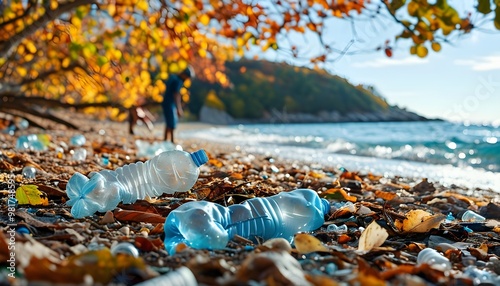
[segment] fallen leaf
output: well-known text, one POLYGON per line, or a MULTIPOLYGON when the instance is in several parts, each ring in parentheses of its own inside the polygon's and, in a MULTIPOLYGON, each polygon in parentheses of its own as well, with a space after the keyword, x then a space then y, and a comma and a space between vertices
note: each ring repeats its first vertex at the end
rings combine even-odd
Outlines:
POLYGON ((228 283, 232 285, 248 285, 250 281, 265 282, 258 284, 273 285, 309 285, 301 266, 299 262, 292 256, 286 252, 282 252, 268 251, 249 256, 244 260, 235 277, 234 278, 236 283, 228 283))
POLYGON ((135 247, 140 250, 145 252, 156 251, 163 246, 163 241, 160 240, 162 239, 157 238, 152 240, 145 237, 142 237, 138 236, 137 238, 136 236, 134 243, 135 247))
POLYGON ((445 218, 445 216, 441 214, 432 215, 432 214, 426 211, 422 210, 412 210, 405 214, 405 219, 402 221, 397 219, 394 224, 398 229, 405 232, 424 233, 428 231, 433 228, 438 228, 441 223, 445 218))
POLYGON ((389 192, 378 190, 376 191, 375 192, 375 196, 379 198, 381 198, 387 201, 388 201, 392 200, 398 196, 396 193, 389 192))
POLYGON ((269 249, 277 251, 284 251, 290 253, 292 249, 290 244, 287 239, 281 238, 273 238, 263 242, 265 243, 261 244, 269 249))
POLYGON ((295 242, 295 247, 300 254, 305 254, 313 252, 328 252, 330 251, 320 240, 310 234, 300 233, 296 235, 295 234, 294 244, 295 242))
POLYGON ((381 246, 389 236, 387 230, 383 228, 374 221, 364 230, 359 239, 358 251, 369 251, 375 247, 381 246))
POLYGON ((87 276, 91 276, 94 284, 107 284, 111 282, 116 275, 127 275, 127 271, 134 271, 134 275, 140 275, 144 277, 152 277, 142 258, 138 258, 128 255, 121 255, 113 256, 108 248, 92 251, 77 255, 72 256, 59 263, 46 258, 32 257, 29 264, 24 271, 28 280, 32 282, 43 282, 73 284, 81 284, 85 281, 87 276))
POLYGON ((17 198, 19 204, 22 205, 39 205, 48 206, 48 199, 46 194, 40 191, 36 185, 23 185, 19 187, 18 187, 16 191, 16 200, 17 198))
POLYGON ((43 192, 49 196, 60 197, 66 197, 67 199, 67 195, 65 191, 49 186, 41 184, 37 184, 38 189, 43 192))
MULTIPOLYGON (((360 258, 358 258, 358 274, 356 278, 355 279, 360 285, 364 285, 377 286, 387 285, 387 284, 382 278, 380 274, 376 269, 372 267, 364 260, 360 258)), ((369 229, 367 227, 367 229, 365 231, 369 229)))
POLYGON ((338 200, 345 200, 353 202, 357 202, 357 198, 353 196, 350 196, 344 189, 340 188, 331 188, 333 189, 329 189, 323 192, 323 197, 327 199, 338 200))
POLYGON ((113 212, 115 219, 119 221, 132 221, 136 222, 153 223, 163 223, 165 222, 165 218, 163 216, 156 214, 149 213, 137 211, 127 210, 122 210, 118 209, 113 212))

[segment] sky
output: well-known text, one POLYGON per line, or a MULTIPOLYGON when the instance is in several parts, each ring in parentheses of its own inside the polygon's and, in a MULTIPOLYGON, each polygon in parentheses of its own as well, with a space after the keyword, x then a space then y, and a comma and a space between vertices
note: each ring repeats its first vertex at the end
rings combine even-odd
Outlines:
POLYGON ((395 50, 393 58, 389 58, 382 53, 358 56, 347 56, 338 61, 333 68, 333 73, 346 78, 352 83, 356 84, 360 83, 372 85, 385 97, 390 104, 399 106, 431 118, 440 118, 453 121, 481 123, 488 122, 500 126, 500 34, 495 35, 478 32, 451 45, 444 44, 440 53, 431 52, 423 59, 410 55, 407 49, 395 50))
MULTIPOLYGON (((374 86, 389 103, 430 118, 438 118, 458 122, 485 123, 500 126, 500 31, 489 33, 476 30, 465 36, 454 40, 449 44, 443 42, 441 51, 437 53, 430 49, 427 57, 423 59, 409 53, 409 42, 398 42, 390 59, 383 51, 353 55, 346 55, 326 67, 330 73, 346 78, 351 84, 364 84, 374 86)), ((351 50, 372 48, 395 36, 401 28, 392 21, 356 23, 356 43, 349 48, 351 50)), ((334 24, 329 31, 337 47, 344 48, 353 38, 351 24, 345 20, 334 24)), ((273 60, 290 62, 290 59, 270 52, 262 58, 273 60)), ((306 41, 313 53, 315 49, 313 41, 306 41)))

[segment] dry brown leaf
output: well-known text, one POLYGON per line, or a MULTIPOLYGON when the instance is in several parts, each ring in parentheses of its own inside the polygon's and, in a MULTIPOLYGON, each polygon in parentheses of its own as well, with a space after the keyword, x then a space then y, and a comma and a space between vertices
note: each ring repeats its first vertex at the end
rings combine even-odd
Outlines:
POLYGON ((374 221, 364 230, 359 239, 358 251, 364 252, 369 251, 375 247, 381 246, 389 236, 388 232, 374 221))
POLYGON ((113 212, 114 215, 116 220, 123 221, 145 222, 146 223, 164 223, 165 219, 163 216, 156 214, 149 213, 137 211, 126 210, 122 210, 118 209, 113 212))
POLYGON ((320 240, 313 236, 309 234, 301 233, 295 235, 295 240, 294 238, 295 246, 295 247, 300 254, 305 254, 313 252, 328 252, 330 251, 320 240))
POLYGON ((424 233, 428 231, 433 228, 438 228, 441 223, 445 218, 445 216, 441 214, 437 214, 433 215, 427 211, 421 210, 410 210, 405 216, 406 218, 402 221, 397 219, 394 224, 400 230, 405 232, 424 233))
POLYGON ((381 286, 387 285, 387 284, 381 277, 380 273, 374 268, 370 266, 367 262, 360 258, 358 260, 358 274, 356 278, 355 279, 360 285, 381 286))

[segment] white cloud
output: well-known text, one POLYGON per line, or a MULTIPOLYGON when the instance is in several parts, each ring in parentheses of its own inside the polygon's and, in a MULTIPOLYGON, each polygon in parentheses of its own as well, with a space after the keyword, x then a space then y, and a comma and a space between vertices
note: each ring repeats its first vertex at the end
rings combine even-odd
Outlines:
POLYGON ((500 55, 493 55, 491 56, 487 56, 474 59, 468 59, 466 60, 462 59, 456 60, 453 62, 457 65, 469 66, 473 69, 471 70, 480 71, 486 71, 500 69, 500 55))
POLYGON ((412 65, 423 64, 428 63, 428 59, 422 59, 415 56, 410 56, 412 57, 400 58, 402 59, 386 58, 382 58, 376 59, 372 61, 360 62, 355 63, 351 66, 357 67, 361 67, 362 68, 366 67, 383 68, 381 67, 395 66, 412 65))

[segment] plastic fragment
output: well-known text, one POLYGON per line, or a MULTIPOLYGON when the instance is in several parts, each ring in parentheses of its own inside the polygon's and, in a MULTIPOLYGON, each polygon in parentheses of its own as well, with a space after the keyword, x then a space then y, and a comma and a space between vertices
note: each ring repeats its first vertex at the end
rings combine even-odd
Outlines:
POLYGON ((452 269, 451 268, 451 264, 449 260, 434 249, 430 248, 426 248, 424 249, 418 253, 417 260, 417 264, 420 265, 425 263, 426 264, 430 265, 432 267, 443 271, 452 269))
POLYGON ((136 247, 132 244, 127 242, 122 242, 112 246, 110 250, 113 255, 116 255, 120 253, 123 254, 127 254, 137 258, 138 256, 139 258, 139 252, 136 247))
POLYGON ((467 210, 462 216, 462 221, 473 222, 481 222, 485 221, 485 218, 482 216, 470 210, 467 210))

